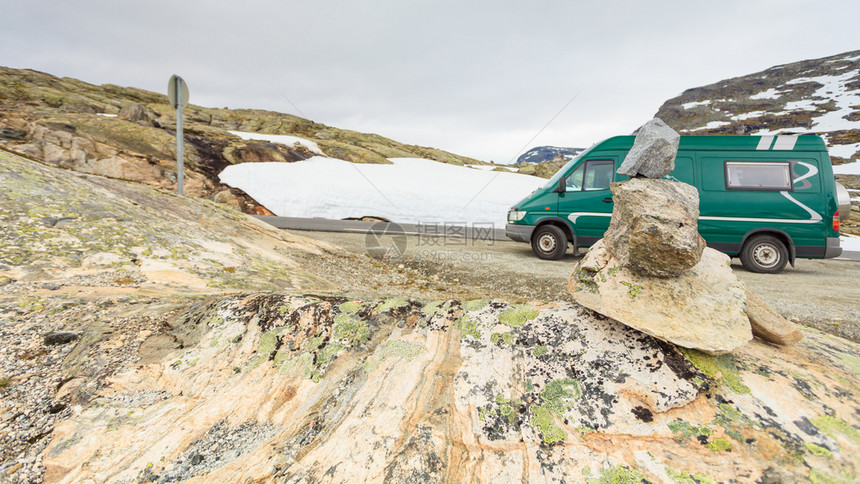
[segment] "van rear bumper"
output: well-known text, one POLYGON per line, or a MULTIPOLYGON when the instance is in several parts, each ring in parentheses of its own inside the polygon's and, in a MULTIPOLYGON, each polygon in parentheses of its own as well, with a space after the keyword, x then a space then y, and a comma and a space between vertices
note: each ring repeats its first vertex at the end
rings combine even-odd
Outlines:
POLYGON ((839 237, 826 237, 826 246, 825 251, 824 258, 834 258, 840 256, 842 253, 842 249, 840 245, 840 241, 839 237))
POLYGON ((531 241, 531 236, 535 228, 535 225, 528 225, 506 224, 505 232, 507 237, 514 241, 530 243, 531 241))

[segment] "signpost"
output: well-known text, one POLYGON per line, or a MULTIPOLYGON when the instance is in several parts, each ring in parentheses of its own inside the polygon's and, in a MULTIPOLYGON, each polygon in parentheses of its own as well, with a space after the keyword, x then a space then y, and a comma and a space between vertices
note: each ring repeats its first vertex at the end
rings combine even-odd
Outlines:
POLYGON ((180 76, 174 74, 170 79, 168 85, 168 95, 170 104, 177 110, 176 120, 177 126, 176 132, 177 148, 177 190, 179 194, 184 194, 184 170, 183 165, 184 161, 183 152, 183 108, 188 104, 189 94, 188 86, 180 76))

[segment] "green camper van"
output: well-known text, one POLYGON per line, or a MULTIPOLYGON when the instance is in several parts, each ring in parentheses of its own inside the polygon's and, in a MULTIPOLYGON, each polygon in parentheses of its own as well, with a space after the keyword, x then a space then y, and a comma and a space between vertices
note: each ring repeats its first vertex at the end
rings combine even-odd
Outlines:
MULTIPOLYGON (((664 178, 687 183, 697 188, 700 196, 699 232, 710 247, 739 258, 747 269, 756 272, 777 273, 797 258, 832 258, 841 254, 839 238, 839 206, 837 188, 824 140, 816 135, 743 136, 720 136, 681 136, 674 170, 664 178)), ((542 259, 561 259, 571 243, 575 249, 589 246, 601 238, 609 225, 613 204, 610 183, 626 180, 627 176, 615 173, 634 143, 634 136, 617 136, 596 144, 567 163, 543 186, 512 207, 508 213, 507 236, 513 240, 530 243, 535 254, 542 259)))

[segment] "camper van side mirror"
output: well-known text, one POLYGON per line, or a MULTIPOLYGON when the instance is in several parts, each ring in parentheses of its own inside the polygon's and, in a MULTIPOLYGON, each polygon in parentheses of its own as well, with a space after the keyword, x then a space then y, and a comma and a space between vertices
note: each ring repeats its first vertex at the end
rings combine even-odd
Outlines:
POLYGON ((566 177, 562 177, 558 180, 558 184, 553 190, 553 192, 558 193, 564 193, 566 190, 566 177))

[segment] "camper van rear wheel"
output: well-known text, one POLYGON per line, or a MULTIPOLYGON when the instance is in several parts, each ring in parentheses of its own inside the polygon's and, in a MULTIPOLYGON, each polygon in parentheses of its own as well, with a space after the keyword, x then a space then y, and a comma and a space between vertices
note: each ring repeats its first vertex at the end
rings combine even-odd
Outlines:
POLYGON ((533 251, 539 258, 549 260, 557 260, 563 257, 567 248, 567 237, 561 228, 553 225, 543 225, 535 230, 532 239, 532 247, 533 251))
POLYGON ((751 238, 746 242, 740 254, 740 258, 742 263, 746 269, 752 272, 763 273, 776 273, 781 271, 786 265, 788 258, 788 252, 784 244, 780 240, 775 237, 767 235, 759 235, 751 238))

